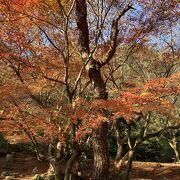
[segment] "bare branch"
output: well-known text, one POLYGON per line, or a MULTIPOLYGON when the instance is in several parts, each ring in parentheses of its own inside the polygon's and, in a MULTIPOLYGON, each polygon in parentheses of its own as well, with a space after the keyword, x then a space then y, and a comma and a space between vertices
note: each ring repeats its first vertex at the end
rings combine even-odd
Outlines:
POLYGON ((116 15, 115 19, 113 19, 112 24, 111 30, 110 41, 110 47, 108 52, 105 58, 100 61, 100 65, 101 63, 100 67, 101 67, 107 64, 112 58, 116 51, 117 45, 117 39, 119 30, 118 28, 118 24, 121 17, 125 15, 125 13, 129 11, 131 9, 133 9, 132 5, 128 5, 124 10, 116 15))
POLYGON ((57 2, 59 6, 59 7, 62 11, 62 13, 65 14, 63 15, 67 17, 67 15, 63 6, 60 0, 57 0, 57 2))
POLYGON ((61 50, 61 49, 57 47, 57 46, 49 36, 44 29, 43 29, 38 25, 36 24, 39 29, 43 32, 48 40, 54 48, 60 52, 63 57, 64 58, 65 58, 64 54, 61 50))
POLYGON ((176 125, 178 126, 169 126, 158 131, 150 134, 148 134, 142 138, 142 141, 148 140, 148 139, 162 135, 165 131, 169 130, 173 130, 180 129, 180 125, 176 125))
POLYGON ((74 0, 67 14, 68 17, 71 13, 75 5, 76 0, 74 0))
POLYGON ((89 63, 90 59, 91 58, 88 58, 84 65, 82 67, 75 82, 73 90, 75 92, 77 88, 79 82, 83 72, 85 69, 87 64, 89 63))
POLYGON ((52 81, 60 83, 64 85, 66 85, 66 83, 57 79, 56 79, 43 75, 44 78, 52 81))
POLYGON ((98 40, 102 32, 102 27, 103 27, 107 16, 113 4, 113 0, 112 0, 108 7, 107 8, 105 12, 104 18, 102 19, 101 20, 101 24, 99 28, 98 26, 98 30, 95 41, 96 46, 98 44, 98 40))
POLYGON ((48 24, 54 27, 59 30, 60 30, 61 33, 63 33, 63 31, 60 27, 60 26, 57 25, 52 22, 48 21, 47 19, 43 19, 39 17, 35 16, 31 14, 29 14, 25 12, 15 11, 18 13, 22 15, 24 15, 32 21, 33 20, 37 20, 48 24))

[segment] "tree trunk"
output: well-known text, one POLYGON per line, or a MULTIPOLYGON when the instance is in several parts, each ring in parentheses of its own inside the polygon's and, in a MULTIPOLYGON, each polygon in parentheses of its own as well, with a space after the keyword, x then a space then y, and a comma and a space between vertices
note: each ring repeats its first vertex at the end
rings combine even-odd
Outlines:
POLYGON ((130 174, 132 166, 132 164, 134 156, 134 150, 130 150, 128 153, 128 162, 124 171, 121 172, 119 179, 124 180, 129 180, 130 178, 130 174))
POLYGON ((78 156, 78 151, 74 148, 70 159, 68 161, 66 167, 64 180, 69 180, 72 168, 73 165, 78 156))
POLYGON ((173 149, 175 153, 176 158, 176 162, 180 162, 179 152, 178 152, 177 148, 178 147, 174 148, 173 149))
POLYGON ((127 139, 127 137, 125 135, 125 122, 124 118, 120 118, 116 120, 113 125, 115 127, 113 127, 115 132, 117 147, 117 152, 116 157, 115 164, 116 166, 121 159, 122 157, 122 148, 123 144, 127 139))
MULTIPOLYGON (((103 122, 98 129, 95 130, 93 136, 93 144, 94 162, 92 178, 94 180, 106 180, 108 176, 109 166, 110 163, 109 160, 108 144, 107 139, 108 128, 108 124, 107 122, 103 122)), ((103 80, 100 69, 95 61, 91 61, 88 65, 87 69, 88 69, 89 76, 94 85, 94 98, 98 99, 102 99, 107 100, 108 96, 108 94, 106 91, 106 85, 103 80)))
POLYGON ((179 151, 178 153, 177 143, 175 137, 170 141, 169 142, 170 147, 171 146, 174 151, 176 160, 176 162, 180 162, 179 151))
POLYGON ((129 156, 128 152, 122 157, 121 158, 118 162, 117 160, 116 162, 115 166, 116 164, 116 169, 119 170, 124 166, 122 165, 126 165, 126 161, 128 160, 128 156, 129 156))
POLYGON ((61 171, 60 170, 60 160, 54 157, 55 158, 51 158, 50 161, 50 165, 48 171, 48 178, 51 179, 51 178, 56 180, 60 180, 63 179, 63 175, 61 171))
POLYGON ((130 179, 130 176, 129 178, 132 166, 132 164, 134 156, 134 150, 130 150, 128 158, 128 163, 126 169, 126 175, 124 180, 126 180, 130 179))
POLYGON ((51 140, 53 141, 49 144, 48 150, 48 154, 50 159, 48 173, 48 177, 49 179, 54 178, 55 180, 59 180, 64 178, 64 176, 61 170, 60 165, 62 154, 62 149, 63 147, 61 143, 59 142, 55 142, 55 140, 51 140))
MULTIPOLYGON (((113 20, 112 23, 110 39, 110 47, 105 58, 100 61, 97 61, 92 58, 93 57, 90 51, 89 43, 89 31, 87 19, 87 9, 86 0, 76 0, 76 21, 79 33, 79 42, 81 50, 81 57, 84 63, 89 62, 86 66, 86 71, 87 71, 92 84, 94 85, 94 98, 107 100, 108 96, 108 94, 106 90, 106 85, 101 75, 101 68, 111 60, 113 56, 116 51, 117 43, 118 31, 119 33, 118 26, 119 19, 129 10, 133 8, 130 6, 126 7, 122 12, 117 13, 117 14, 113 20)), ((108 177, 109 164, 110 164, 109 160, 108 145, 107 140, 108 124, 107 122, 103 122, 98 129, 94 132, 93 136, 94 164, 92 179, 96 179, 97 180, 101 179, 106 180, 108 177)))
POLYGON ((108 125, 107 123, 103 123, 96 131, 94 134, 93 139, 93 146, 94 158, 94 162, 93 171, 92 180, 105 180, 108 178, 109 164, 109 155, 108 151, 107 136, 107 131, 108 125))
MULTIPOLYGON (((101 124, 99 128, 94 132, 93 137, 93 142, 94 162, 94 166, 93 170, 92 179, 96 179, 97 180, 101 179, 106 180, 108 176, 109 162, 108 146, 107 139, 107 131, 108 125, 106 122, 101 124)), ((87 20, 87 10, 86 1, 84 0, 77 0, 76 3, 76 16, 77 16, 76 20, 79 32, 79 43, 81 47, 81 54, 84 62, 86 62, 89 56, 90 51, 89 44, 89 30, 87 20)), ((103 99, 107 100, 108 96, 108 94, 106 91, 106 85, 103 80, 100 69, 100 64, 96 61, 91 58, 88 63, 86 67, 88 74, 92 84, 94 85, 94 98, 103 99)))
POLYGON ((116 159, 116 163, 120 161, 122 157, 122 149, 123 141, 119 141, 119 143, 117 145, 117 150, 116 159))

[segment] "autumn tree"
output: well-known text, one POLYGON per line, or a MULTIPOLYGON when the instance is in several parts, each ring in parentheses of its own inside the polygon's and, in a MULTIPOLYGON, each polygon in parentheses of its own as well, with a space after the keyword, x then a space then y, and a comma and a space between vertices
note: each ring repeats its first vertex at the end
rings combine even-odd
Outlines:
MULTIPOLYGON (((62 142, 62 134, 72 128, 73 137, 71 140, 72 154, 67 166, 65 179, 69 179, 70 170, 75 159, 77 157, 78 151, 82 151, 77 141, 72 141, 76 134, 77 129, 76 122, 71 123, 71 111, 74 107, 74 103, 78 102, 78 98, 87 97, 90 86, 92 92, 91 97, 87 100, 95 100, 91 103, 96 107, 97 111, 93 111, 95 122, 93 128, 92 137, 94 160, 92 179, 108 179, 109 159, 107 139, 108 127, 108 115, 104 116, 104 112, 112 110, 106 109, 105 104, 110 107, 116 109, 116 106, 110 106, 111 102, 120 106, 115 117, 122 116, 129 120, 134 114, 134 110, 130 107, 137 101, 131 101, 131 106, 121 98, 108 101, 108 94, 109 88, 104 78, 109 76, 112 72, 104 70, 112 61, 118 48, 123 45, 130 45, 130 55, 135 45, 146 43, 150 37, 158 34, 162 26, 168 26, 172 21, 176 21, 178 17, 178 2, 173 0, 164 1, 160 0, 147 2, 136 0, 130 2, 124 1, 117 1, 99 0, 95 1, 75 0, 64 1, 58 0, 30 0, 26 1, 22 0, 2 0, 1 5, 2 14, 0 16, 2 24, 0 32, 1 36, 0 41, 2 48, 0 52, 2 66, 6 65, 7 70, 11 72, 16 81, 12 81, 8 86, 12 95, 8 96, 8 89, 4 90, 4 96, 12 99, 7 103, 11 104, 9 112, 5 106, 2 107, 7 113, 12 112, 8 120, 12 120, 13 116, 19 121, 24 119, 29 113, 31 117, 35 113, 37 122, 41 120, 40 126, 49 127, 48 136, 53 139, 58 138, 57 143, 62 144, 56 150, 60 152, 64 145, 62 142), (38 95, 44 88, 46 93, 53 92, 50 97, 44 96, 47 101, 45 104, 43 97, 38 95), (34 101, 31 108, 27 106, 27 99, 34 101), (35 103, 39 109, 33 109, 35 103), (50 116, 50 120, 47 124, 47 116, 50 116), (24 107, 27 107, 28 112, 24 112, 24 107), (62 98, 58 98, 62 91, 62 98), (54 92, 57 93, 52 99, 54 92)), ((89 114, 82 111, 82 114, 77 115, 76 121, 80 117, 83 121, 91 120, 89 114)), ((30 117, 27 125, 32 124, 31 128, 37 131, 37 127, 34 127, 30 117)), ((143 102, 141 95, 135 97, 143 102)), ((59 162, 58 156, 54 161, 59 162)), ((91 122, 87 121, 89 126, 91 122)), ((146 101, 150 101, 147 97, 146 101)))

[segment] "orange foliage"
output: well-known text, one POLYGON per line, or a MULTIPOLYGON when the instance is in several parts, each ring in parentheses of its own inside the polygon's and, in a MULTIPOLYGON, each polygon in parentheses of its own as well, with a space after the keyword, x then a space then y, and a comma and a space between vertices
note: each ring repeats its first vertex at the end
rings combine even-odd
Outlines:
POLYGON ((120 97, 106 100, 94 100, 90 102, 86 102, 85 100, 81 99, 78 100, 74 109, 74 114, 72 115, 73 123, 79 118, 82 119, 82 124, 78 130, 76 138, 78 140, 84 136, 84 135, 92 132, 92 130, 98 128, 102 122, 114 120, 120 117, 124 117, 126 119, 127 123, 131 123, 135 121, 138 114, 141 113, 145 113, 155 111, 163 114, 169 115, 176 110, 175 104, 167 99, 167 97, 172 96, 177 96, 180 92, 180 74, 176 74, 168 78, 160 78, 152 80, 147 83, 140 88, 135 88, 131 89, 131 92, 122 92, 120 97))
MULTIPOLYGON (((152 111, 157 111, 161 113, 170 113, 175 108, 172 102, 168 98, 168 96, 178 95, 180 90, 180 74, 176 74, 168 78, 157 78, 146 83, 140 87, 135 88, 135 82, 128 82, 124 83, 128 88, 127 92, 116 93, 116 98, 108 99, 107 101, 96 99, 88 102, 81 97, 72 104, 68 104, 65 89, 69 88, 71 90, 83 65, 79 51, 79 45, 77 39, 78 35, 74 15, 68 17, 70 20, 66 36, 63 29, 65 20, 59 7, 56 1, 51 0, 47 1, 41 0, 1 0, 0 15, 2 22, 0 26, 0 67, 10 73, 6 77, 3 73, 0 89, 0 111, 2 108, 2 118, 0 131, 9 137, 18 135, 22 140, 29 139, 25 135, 26 130, 39 140, 47 142, 52 137, 64 138, 64 134, 72 133, 73 125, 78 124, 78 118, 82 121, 76 133, 76 139, 78 140, 88 133, 91 133, 93 129, 98 128, 101 122, 114 120, 119 117, 124 117, 128 123, 133 122, 138 113, 152 111), (38 104, 39 97, 43 99, 43 92, 53 93, 53 105, 45 108, 42 104, 38 104), (57 82, 65 82, 68 77, 65 87, 57 82), (43 77, 50 77, 55 81, 49 81, 43 77), (69 51, 68 60, 64 59, 69 51), (38 134, 41 129, 44 135, 38 134), (62 95, 62 100, 59 96, 62 95)), ((178 17, 177 10, 178 1, 166 0, 151 1, 137 0, 139 11, 123 17, 119 23, 121 28, 119 33, 118 44, 134 43, 145 44, 149 39, 149 35, 158 35, 161 25, 168 24, 178 17), (141 37, 148 36, 145 38, 141 37)), ((109 23, 113 17, 113 12, 106 20, 103 27, 101 43, 97 44, 97 48, 93 54, 96 60, 101 60, 110 47, 107 36, 109 29, 109 23)), ((92 21, 90 17, 90 42, 91 49, 94 44, 97 24, 92 21)), ((84 71, 81 78, 82 82, 78 87, 78 93, 83 96, 81 85, 86 85, 87 75, 84 71)), ((71 6, 73 1, 62 0, 61 2, 66 12, 71 6)), ((96 1, 88 1, 92 2, 92 6, 95 13, 99 11, 97 7, 96 1)), ((145 49, 141 55, 145 57, 145 49)), ((169 55, 165 54, 167 59, 169 55)), ((47 99, 51 97, 47 96, 47 99)))

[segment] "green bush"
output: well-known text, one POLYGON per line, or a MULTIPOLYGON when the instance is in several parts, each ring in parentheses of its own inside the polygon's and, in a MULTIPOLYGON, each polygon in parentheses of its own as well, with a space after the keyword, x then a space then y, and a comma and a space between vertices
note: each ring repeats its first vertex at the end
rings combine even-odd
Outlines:
POLYGON ((151 139, 151 141, 145 141, 142 145, 137 148, 135 156, 135 160, 142 161, 157 162, 161 162, 168 163, 173 162, 173 160, 174 154, 172 149, 167 142, 162 138, 160 136, 157 142, 157 138, 151 139))
POLYGON ((7 141, 4 137, 2 133, 0 133, 0 154, 5 154, 7 150, 7 141))
POLYGON ((135 156, 135 160, 141 161, 160 162, 161 160, 161 152, 160 154, 161 149, 160 145, 156 141, 152 143, 153 142, 147 141, 145 141, 142 145, 137 148, 135 156))

